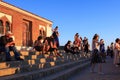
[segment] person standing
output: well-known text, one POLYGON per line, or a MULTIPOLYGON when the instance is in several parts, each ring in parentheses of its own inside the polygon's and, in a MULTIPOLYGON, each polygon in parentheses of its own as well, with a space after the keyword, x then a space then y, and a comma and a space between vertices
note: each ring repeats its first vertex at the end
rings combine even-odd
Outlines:
POLYGON ((89 51, 89 46, 88 39, 85 37, 83 41, 84 52, 86 56, 87 56, 87 55, 89 51))
POLYGON ((53 31, 52 35, 56 43, 58 49, 59 45, 59 37, 58 39, 59 36, 58 27, 57 25, 53 31))
POLYGON ((92 41, 92 53, 91 66, 91 72, 94 72, 94 70, 97 62, 98 64, 98 74, 104 74, 102 71, 102 66, 101 62, 102 64, 102 59, 99 53, 99 47, 100 43, 98 42, 99 38, 99 35, 97 34, 95 34, 92 41))
POLYGON ((119 63, 119 58, 120 46, 120 39, 118 37, 115 41, 114 52, 114 64, 117 68, 119 63))
POLYGON ((114 43, 112 42, 110 46, 110 51, 111 49, 110 55, 112 59, 114 55, 114 43))
POLYGON ((100 47, 99 47, 101 58, 102 56, 102 62, 104 62, 105 64, 106 60, 105 61, 106 57, 105 48, 104 40, 102 38, 100 41, 100 47))
POLYGON ((106 53, 107 51, 107 56, 110 56, 111 55, 111 51, 110 46, 107 46, 107 50, 106 53))

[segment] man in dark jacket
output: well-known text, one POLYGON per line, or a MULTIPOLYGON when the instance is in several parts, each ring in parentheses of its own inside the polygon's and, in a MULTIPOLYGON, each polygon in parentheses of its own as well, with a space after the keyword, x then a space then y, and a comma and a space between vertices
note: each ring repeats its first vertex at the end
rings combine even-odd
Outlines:
POLYGON ((20 58, 20 55, 17 50, 15 46, 14 37, 10 31, 9 31, 7 32, 6 33, 4 36, 1 36, 0 41, 0 50, 6 53, 6 61, 11 61, 10 51, 13 51, 15 56, 15 59, 18 60, 24 60, 20 58))

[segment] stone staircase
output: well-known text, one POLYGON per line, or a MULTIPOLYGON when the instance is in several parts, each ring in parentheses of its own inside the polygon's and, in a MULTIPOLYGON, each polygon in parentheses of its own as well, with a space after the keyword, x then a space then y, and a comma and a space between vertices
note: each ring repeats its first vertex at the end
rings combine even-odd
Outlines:
POLYGON ((44 56, 41 52, 31 51, 20 51, 21 57, 22 59, 23 57, 24 61, 17 61, 14 59, 14 55, 12 51, 11 53, 12 59, 13 60, 9 62, 5 62, 5 54, 3 53, 0 54, 0 56, 3 56, 0 59, 1 60, 0 65, 0 80, 67 80, 68 77, 81 69, 86 68, 84 67, 90 64, 90 60, 89 55, 90 57, 89 53, 87 58, 82 52, 80 54, 76 55, 75 55, 64 53, 64 51, 60 51, 60 55, 62 55, 62 57, 58 56, 54 56, 49 52, 48 54, 44 54, 44 56))

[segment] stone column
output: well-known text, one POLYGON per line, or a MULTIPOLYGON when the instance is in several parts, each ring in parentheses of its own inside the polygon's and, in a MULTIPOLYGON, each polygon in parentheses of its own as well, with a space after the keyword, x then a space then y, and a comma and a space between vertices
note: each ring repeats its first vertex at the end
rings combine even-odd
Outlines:
POLYGON ((47 23, 46 30, 46 37, 50 37, 52 34, 52 25, 48 24, 47 23))

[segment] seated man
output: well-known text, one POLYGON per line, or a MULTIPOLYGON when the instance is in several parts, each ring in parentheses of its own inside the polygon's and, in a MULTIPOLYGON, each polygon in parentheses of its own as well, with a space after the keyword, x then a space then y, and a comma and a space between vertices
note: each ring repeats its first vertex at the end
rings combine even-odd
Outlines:
POLYGON ((33 48, 37 51, 43 51, 43 45, 44 47, 42 36, 39 36, 35 42, 34 41, 34 45, 33 48))
POLYGON ((11 61, 10 52, 11 51, 13 51, 15 55, 15 59, 18 60, 24 60, 20 58, 20 55, 17 50, 15 46, 15 42, 13 41, 15 41, 14 37, 10 31, 6 32, 7 33, 3 36, 1 36, 0 41, 0 50, 1 50, 6 53, 6 61, 11 61))
POLYGON ((65 44, 64 49, 66 53, 67 53, 71 52, 69 53, 74 53, 72 49, 71 48, 71 43, 73 42, 69 41, 65 44))

